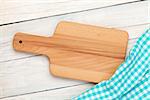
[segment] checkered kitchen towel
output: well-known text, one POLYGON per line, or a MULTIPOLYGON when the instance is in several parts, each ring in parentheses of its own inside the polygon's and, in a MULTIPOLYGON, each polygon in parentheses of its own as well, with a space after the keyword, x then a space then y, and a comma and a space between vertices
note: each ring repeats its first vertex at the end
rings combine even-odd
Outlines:
POLYGON ((96 85, 92 88, 83 93, 77 97, 76 97, 72 99, 79 100, 150 100, 150 29, 148 29, 137 41, 133 48, 131 50, 129 55, 126 59, 125 62, 120 65, 115 73, 109 80, 100 82, 100 83, 96 85))

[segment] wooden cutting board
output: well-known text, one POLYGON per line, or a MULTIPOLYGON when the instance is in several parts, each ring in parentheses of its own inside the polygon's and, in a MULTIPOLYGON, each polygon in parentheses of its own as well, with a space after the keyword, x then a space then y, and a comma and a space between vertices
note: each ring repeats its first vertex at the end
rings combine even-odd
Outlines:
POLYGON ((97 83, 103 80, 105 80, 111 77, 119 65, 124 61, 125 57, 128 39, 128 33, 124 31, 111 28, 107 28, 88 25, 87 25, 71 22, 61 21, 57 26, 53 37, 46 37, 31 35, 23 33, 17 33, 14 37, 13 43, 13 47, 18 51, 29 52, 33 53, 46 55, 49 59, 50 63, 50 71, 53 75, 68 78, 82 80, 97 83))

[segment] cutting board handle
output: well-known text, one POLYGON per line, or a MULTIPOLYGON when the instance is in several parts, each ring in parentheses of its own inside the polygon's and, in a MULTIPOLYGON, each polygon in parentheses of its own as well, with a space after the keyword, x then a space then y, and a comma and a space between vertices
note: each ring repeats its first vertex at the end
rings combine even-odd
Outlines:
POLYGON ((13 46, 15 50, 26 52, 38 54, 41 54, 46 55, 48 51, 47 52, 47 47, 46 43, 49 41, 50 37, 46 37, 31 35, 24 33, 19 32, 15 34, 13 41, 13 46))

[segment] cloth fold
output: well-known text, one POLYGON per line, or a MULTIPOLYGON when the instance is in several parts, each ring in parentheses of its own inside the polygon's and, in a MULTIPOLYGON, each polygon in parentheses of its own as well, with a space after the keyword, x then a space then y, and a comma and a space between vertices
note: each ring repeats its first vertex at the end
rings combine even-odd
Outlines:
POLYGON ((125 60, 118 68, 114 74, 109 80, 103 81, 93 87, 80 95, 78 97, 74 97, 71 99, 80 100, 150 100, 150 27, 148 30, 139 37, 136 43, 132 49, 131 50, 128 56, 125 60))

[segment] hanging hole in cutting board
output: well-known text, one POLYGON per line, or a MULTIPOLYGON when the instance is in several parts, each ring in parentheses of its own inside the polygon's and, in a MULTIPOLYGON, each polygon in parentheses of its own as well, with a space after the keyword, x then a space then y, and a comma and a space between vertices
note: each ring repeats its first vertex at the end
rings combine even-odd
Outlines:
POLYGON ((22 44, 22 40, 19 40, 19 43, 22 44))

